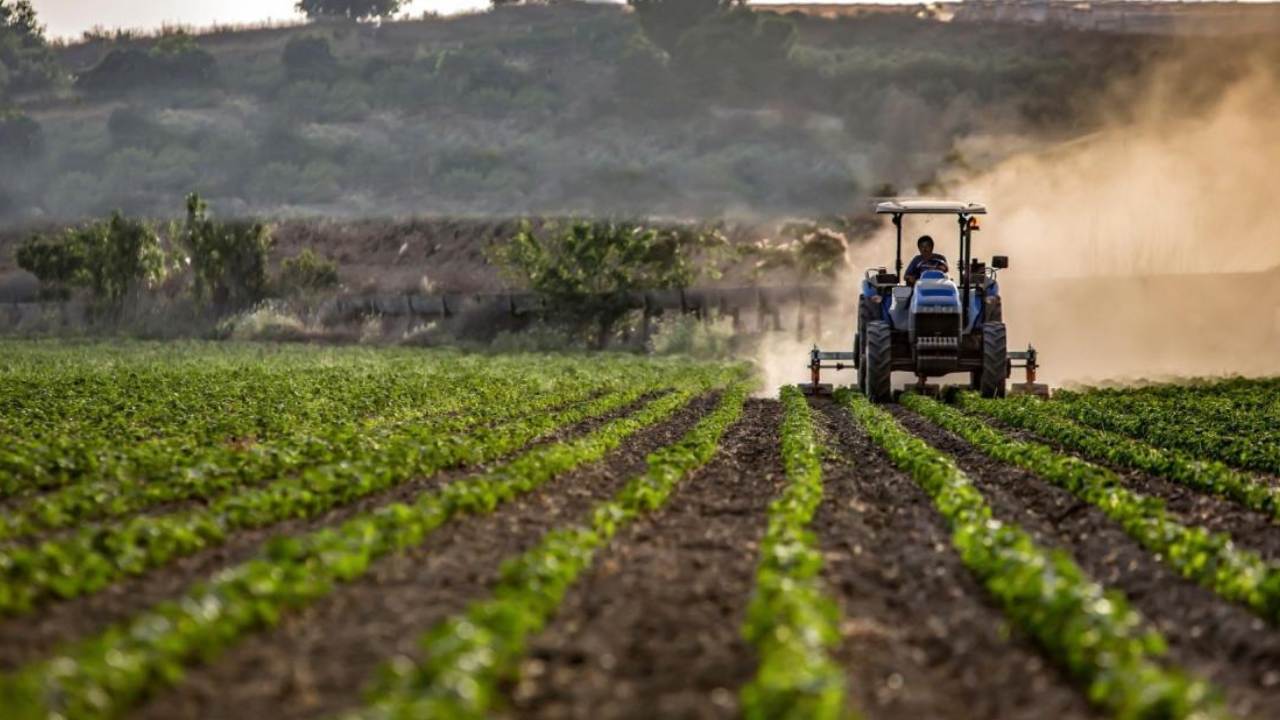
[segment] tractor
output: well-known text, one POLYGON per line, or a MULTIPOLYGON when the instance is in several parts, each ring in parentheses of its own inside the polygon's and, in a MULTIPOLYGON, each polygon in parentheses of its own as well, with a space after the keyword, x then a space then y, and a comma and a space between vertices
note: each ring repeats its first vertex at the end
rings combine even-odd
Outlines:
POLYGON ((858 300, 858 319, 851 352, 825 352, 815 346, 810 354, 811 383, 803 388, 810 394, 828 392, 832 386, 820 383, 822 369, 856 369, 858 388, 873 402, 884 403, 892 400, 891 374, 896 370, 916 375, 915 391, 935 394, 939 389, 927 380, 955 373, 969 374, 969 387, 987 397, 1004 397, 1013 367, 1025 368, 1026 382, 1013 385, 1011 392, 1049 397, 1048 387, 1035 382, 1038 356, 1031 345, 1024 351, 1008 351, 997 272, 1008 267, 1008 257, 994 256, 989 266, 972 256, 972 234, 980 229, 977 216, 987 214, 984 205, 951 201, 893 200, 877 203, 876 214, 891 215, 897 242, 895 273, 881 267, 866 270, 858 300), (955 215, 960 239, 954 280, 938 269, 926 269, 916 278, 903 278, 903 222, 908 215, 955 215))

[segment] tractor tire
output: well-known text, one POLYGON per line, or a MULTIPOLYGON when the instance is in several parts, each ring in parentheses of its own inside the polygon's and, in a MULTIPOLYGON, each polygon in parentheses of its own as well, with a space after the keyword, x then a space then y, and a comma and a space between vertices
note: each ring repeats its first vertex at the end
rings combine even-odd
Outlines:
POLYGON ((862 369, 865 374, 863 392, 871 402, 881 404, 892 401, 891 381, 892 361, 892 341, 890 326, 882 321, 874 321, 866 325, 864 340, 865 351, 862 361, 862 369))
POLYGON ((866 369, 867 365, 863 356, 863 352, 866 342, 865 324, 860 322, 854 341, 853 353, 854 355, 854 362, 857 372, 857 386, 860 392, 865 392, 866 388, 866 369))
POLYGON ((1006 381, 1008 374, 1008 362, 1006 329, 1003 323, 988 322, 983 325, 983 363, 978 384, 981 395, 986 398, 1000 398, 1006 395, 1006 381))
POLYGON ((1003 320, 1002 299, 998 296, 988 298, 984 301, 983 322, 988 323, 993 322, 1002 324, 1003 320))

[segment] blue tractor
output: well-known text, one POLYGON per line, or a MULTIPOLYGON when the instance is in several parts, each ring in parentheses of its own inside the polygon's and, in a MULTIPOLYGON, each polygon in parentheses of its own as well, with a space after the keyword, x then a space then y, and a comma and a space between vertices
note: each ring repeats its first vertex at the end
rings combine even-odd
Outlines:
POLYGON ((814 347, 810 357, 812 383, 805 388, 812 393, 828 392, 831 386, 820 383, 820 370, 856 368, 858 386, 871 401, 882 403, 892 401, 891 372, 910 372, 917 377, 916 391, 937 391, 927 380, 955 373, 968 373, 970 387, 986 397, 1004 397, 1013 367, 1026 368, 1026 382, 1013 386, 1013 392, 1048 396, 1048 387, 1035 382, 1037 358, 1035 349, 1008 351, 997 272, 1008 267, 1008 257, 994 256, 989 266, 972 256, 972 234, 980 228, 976 217, 987 212, 981 204, 948 201, 896 200, 877 203, 876 213, 890 215, 896 229, 897 247, 895 273, 883 267, 866 270, 858 300, 858 319, 852 352, 826 352, 814 347), (903 277, 902 243, 904 217, 921 214, 956 216, 960 246, 955 280, 938 269, 925 269, 916 277, 903 277))

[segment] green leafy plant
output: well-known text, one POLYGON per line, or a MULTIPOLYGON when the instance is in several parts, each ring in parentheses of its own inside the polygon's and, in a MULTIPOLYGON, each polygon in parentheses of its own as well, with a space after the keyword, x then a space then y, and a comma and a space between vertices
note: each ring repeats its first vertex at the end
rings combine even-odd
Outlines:
POLYGON ((547 622, 574 581, 589 566, 595 554, 627 523, 664 505, 681 479, 710 460, 726 428, 739 417, 749 386, 739 382, 724 393, 718 406, 676 443, 649 455, 647 473, 631 481, 615 498, 594 508, 590 525, 550 531, 536 547, 505 564, 492 598, 472 604, 464 612, 437 625, 421 641, 427 657, 419 664, 396 662, 385 667, 368 707, 350 714, 347 718, 416 717, 487 718, 495 708, 500 682, 513 675, 528 638, 547 622))
POLYGON ((1121 434, 1087 427, 1061 416, 1060 411, 1033 398, 1020 398, 1001 401, 983 399, 973 393, 962 393, 958 399, 959 406, 966 410, 979 413, 1029 431, 1101 461, 1136 469, 1183 483, 1196 489, 1236 501, 1248 508, 1280 518, 1280 488, 1266 481, 1232 468, 1221 462, 1198 459, 1178 450, 1161 448, 1134 440, 1121 434))
MULTIPOLYGON (((1009 618, 1040 645, 1047 655, 1087 686, 1090 701, 1120 718, 1225 718, 1217 693, 1207 684, 1165 664, 1166 641, 1148 626, 1121 594, 1106 591, 1063 552, 1043 549, 1024 530, 997 520, 979 491, 950 458, 908 433, 887 413, 846 388, 838 398, 896 465, 920 483, 952 530, 952 544, 966 566, 978 578, 1009 618)), ((905 398, 912 409, 947 408, 910 394, 905 398)))
POLYGON ((1236 547, 1228 535, 1181 524, 1171 517, 1160 500, 1133 492, 1110 470, 1075 457, 1062 454, 1043 444, 1013 439, 979 420, 930 399, 915 395, 904 397, 904 405, 960 436, 990 457, 1031 471, 1101 510, 1144 547, 1158 554, 1163 561, 1182 575, 1199 583, 1226 599, 1242 604, 1272 623, 1280 622, 1280 568, 1263 560, 1257 553, 1236 547))
POLYGON ((604 347, 618 322, 637 305, 633 295, 643 290, 687 287, 700 274, 696 259, 724 243, 716 232, 678 227, 652 227, 630 223, 577 221, 563 227, 552 224, 535 229, 527 221, 510 241, 495 246, 491 254, 510 280, 545 296, 552 317, 567 318, 582 331, 593 328, 596 347, 604 347))
POLYGON ((740 374, 738 369, 703 368, 675 391, 658 398, 634 414, 609 421, 583 437, 539 446, 482 474, 423 491, 407 503, 394 503, 353 516, 340 525, 297 536, 282 536, 268 543, 255 558, 229 569, 175 601, 165 602, 127 623, 65 649, 61 655, 0 677, 0 699, 4 699, 7 716, 19 720, 49 717, 50 713, 79 718, 114 718, 153 688, 174 682, 181 664, 225 648, 252 630, 277 622, 282 614, 300 608, 365 573, 376 559, 396 550, 420 544, 427 534, 457 515, 486 512, 572 468, 599 459, 631 435, 666 418, 706 389, 740 374))
POLYGON ((781 497, 772 502, 753 593, 743 631, 760 656, 756 676, 741 691, 744 717, 759 720, 778 718, 838 719, 846 716, 844 671, 828 654, 840 642, 837 608, 821 587, 822 556, 808 527, 823 497, 821 460, 807 400, 796 386, 785 386, 781 392, 784 415, 781 434, 782 453, 788 484, 781 497))
POLYGON ((114 213, 109 220, 71 229, 56 235, 34 235, 22 244, 17 251, 18 264, 54 287, 87 287, 95 297, 114 307, 119 307, 128 295, 160 280, 165 273, 165 255, 158 236, 149 224, 114 213))
POLYGON ((94 592, 127 575, 138 575, 169 561, 223 543, 235 529, 265 527, 288 518, 311 517, 369 495, 448 467, 473 464, 498 458, 555 429, 622 408, 654 388, 650 385, 636 384, 559 412, 534 415, 476 428, 466 422, 464 431, 430 424, 410 426, 386 444, 372 446, 357 457, 304 468, 301 472, 223 496, 205 508, 131 517, 118 524, 86 528, 67 537, 32 547, 19 547, 0 550, 0 614, 26 612, 52 597, 71 598, 94 592))
POLYGON ((187 217, 180 234, 180 241, 189 253, 196 297, 211 301, 215 307, 224 310, 232 310, 250 305, 263 297, 268 286, 267 263, 272 241, 269 229, 261 223, 219 223, 208 217, 206 204, 197 194, 191 194, 186 199, 187 217))
POLYGON ((1196 457, 1219 460, 1233 466, 1280 475, 1280 408, 1275 404, 1276 380, 1250 380, 1237 378, 1224 381, 1178 385, 1166 385, 1135 389, 1108 389, 1081 393, 1059 392, 1052 410, 1089 426, 1130 436, 1159 447, 1182 451, 1196 457))
POLYGON ((276 284, 280 291, 286 294, 306 293, 333 288, 339 284, 339 276, 336 263, 332 260, 317 254, 308 248, 292 258, 287 258, 282 262, 276 284))

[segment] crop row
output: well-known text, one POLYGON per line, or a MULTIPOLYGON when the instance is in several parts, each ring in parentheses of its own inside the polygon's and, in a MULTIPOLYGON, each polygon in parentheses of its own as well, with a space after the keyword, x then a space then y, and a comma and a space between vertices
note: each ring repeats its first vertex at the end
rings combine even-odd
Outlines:
MULTIPOLYGON (((184 439, 198 445, 229 437, 269 438, 302 422, 327 422, 354 415, 376 414, 378 408, 416 387, 429 387, 436 378, 483 373, 490 368, 479 358, 446 351, 377 353, 352 349, 308 350, 204 344, 93 346, 91 353, 69 347, 4 343, 5 358, 0 367, 0 392, 6 399, 0 429, 15 439, 54 439, 66 436, 115 440, 128 443, 160 438, 184 439)), ((515 367, 512 362, 499 360, 496 365, 515 367)))
POLYGON ((1237 467, 1280 475, 1280 405, 1273 381, 1231 381, 1229 389, 1216 394, 1192 388, 1164 387, 1149 392, 1095 391, 1084 393, 1062 393, 1053 406, 1054 410, 1090 426, 1131 436, 1157 446, 1185 451, 1193 456, 1218 460, 1237 467))
POLYGON ((748 608, 744 634, 757 651, 759 663, 755 677, 741 692, 744 715, 751 719, 786 718, 836 719, 845 716, 845 675, 828 653, 840 641, 837 606, 825 593, 821 581, 822 556, 808 527, 824 496, 820 453, 807 400, 796 386, 785 386, 781 393, 784 415, 781 431, 781 449, 788 486, 770 506, 768 524, 763 540, 753 596, 748 608))
MULTIPOLYGON (((118 524, 87 528, 66 538, 0 552, 0 613, 22 612, 51 597, 71 598, 93 592, 126 575, 140 574, 174 559, 223 543, 237 529, 264 527, 289 518, 308 518, 420 476, 426 476, 448 467, 477 463, 498 458, 557 428, 625 407, 655 387, 637 385, 558 412, 523 417, 504 424, 478 427, 467 432, 440 436, 429 426, 410 429, 391 443, 371 449, 362 456, 313 467, 262 486, 227 495, 206 508, 130 518, 118 524)), ((695 376, 713 371, 689 371, 695 376)))
MULTIPOLYGON (((316 428, 358 428, 369 421, 400 416, 411 418, 427 413, 446 413, 453 409, 449 386, 483 387, 481 374, 420 374, 400 379, 402 385, 392 397, 385 397, 363 409, 353 405, 337 416, 305 412, 291 398, 301 391, 309 394, 332 393, 326 402, 343 399, 345 393, 315 383, 323 382, 341 387, 361 384, 346 380, 311 377, 263 384, 235 399, 221 398, 213 406, 191 410, 230 418, 214 436, 187 435, 174 427, 175 421, 153 420, 149 438, 133 440, 57 427, 33 437, 14 439, 0 457, 0 485, 9 493, 70 485, 85 480, 137 477, 163 471, 176 459, 180 468, 246 454, 240 446, 248 445, 251 451, 269 452, 294 445, 316 428), (254 418, 270 407, 277 407, 275 421, 285 425, 267 432, 254 418)), ((82 413, 119 411, 119 407, 104 397, 83 403, 76 411, 82 413)), ((148 401, 144 398, 133 399, 134 409, 148 401)), ((213 385, 232 379, 212 378, 213 385)), ((188 392, 190 388, 178 388, 176 392, 188 392)))
POLYGON ((1280 622, 1280 569, 1267 563, 1254 552, 1237 548, 1226 534, 1211 533, 1200 527, 1186 527, 1170 517, 1161 500, 1131 492, 1112 471, 1072 456, 1061 454, 1044 444, 1012 439, 978 419, 924 397, 911 395, 903 398, 904 405, 961 437, 992 458, 1024 468, 1060 487, 1101 510, 1137 541, 1185 577, 1192 579, 1226 599, 1241 603, 1271 622, 1280 622))
POLYGON ((403 658, 387 664, 368 706, 349 715, 350 720, 382 718, 488 718, 495 706, 501 681, 513 677, 529 637, 543 627, 559 605, 566 591, 619 529, 637 517, 662 507, 682 479, 711 459, 726 428, 739 417, 749 387, 738 383, 724 393, 717 408, 698 422, 682 439, 648 456, 648 472, 633 480, 614 498, 593 508, 590 524, 550 531, 535 548, 505 563, 494 596, 476 603, 430 630, 420 643, 426 655, 418 664, 403 658))
MULTIPOLYGON (((1120 718, 1207 718, 1220 716, 1219 704, 1208 685, 1162 663, 1166 643, 1117 592, 1106 591, 1063 552, 1041 548, 1025 530, 996 520, 982 495, 948 457, 904 430, 889 414, 871 405, 861 396, 845 390, 839 399, 899 468, 910 474, 924 489, 952 530, 952 543, 964 564, 980 581, 1010 619, 1062 667, 1087 686, 1089 700, 1120 718)), ((922 398, 907 396, 907 402, 919 409, 922 398)))
POLYGON ((441 401, 433 414, 422 408, 361 423, 342 423, 327 427, 307 426, 297 429, 291 438, 243 450, 222 445, 182 453, 169 449, 156 451, 141 461, 131 457, 128 470, 119 468, 107 479, 75 483, 53 492, 38 495, 0 514, 0 541, 95 520, 124 516, 159 504, 194 499, 211 501, 235 489, 297 471, 306 467, 349 460, 388 444, 396 444, 405 433, 426 430, 442 435, 460 432, 477 424, 499 422, 572 404, 591 394, 585 385, 541 393, 527 393, 519 404, 511 402, 517 389, 491 383, 488 387, 469 388, 458 402, 441 401), (456 411, 439 413, 441 407, 457 407, 456 411))
POLYGON ((183 664, 213 655, 255 629, 276 623, 281 614, 299 609, 332 592, 336 585, 363 576, 375 560, 392 552, 420 544, 428 533, 460 514, 485 513, 571 469, 598 460, 634 433, 668 418, 692 398, 727 379, 726 372, 708 372, 680 388, 653 401, 633 414, 609 421, 583 437, 539 446, 485 473, 421 492, 409 502, 392 504, 355 515, 339 525, 296 536, 276 536, 255 558, 226 570, 175 601, 165 602, 123 625, 72 646, 57 657, 28 666, 0 679, 0 704, 14 720, 59 717, 73 719, 114 717, 156 687, 178 682, 183 664))
MULTIPOLYGON (((94 415, 119 417, 121 423, 135 414, 149 420, 146 439, 130 440, 55 423, 49 432, 12 440, 0 448, 0 495, 9 496, 89 481, 151 480, 184 473, 202 474, 206 465, 262 461, 254 455, 286 455, 316 435, 363 434, 394 422, 463 413, 482 405, 493 389, 515 393, 585 392, 585 388, 609 389, 588 379, 621 381, 647 370, 628 362, 602 361, 596 374, 565 360, 541 362, 541 356, 521 356, 520 360, 537 366, 522 370, 516 362, 496 360, 492 367, 477 367, 471 358, 443 367, 428 354, 418 368, 403 369, 389 362, 371 375, 345 362, 336 368, 316 367, 324 356, 284 366, 294 373, 282 376, 280 367, 265 377, 262 370, 242 373, 264 382, 228 397, 219 384, 238 384, 238 374, 202 375, 199 384, 176 380, 162 384, 163 393, 139 393, 125 401, 117 397, 83 398, 63 410, 75 418, 94 415), (182 432, 191 412, 222 419, 217 433, 207 438, 182 432), (183 399, 184 413, 174 415, 166 410, 185 394, 199 396, 203 391, 214 398, 209 406, 183 399), (326 406, 323 412, 306 410, 319 402, 326 406)), ((56 396, 79 384, 57 380, 46 383, 44 395, 56 396)), ((24 417, 8 401, 0 418, 24 417)), ((86 371, 84 378, 96 386, 103 379, 86 371)), ((144 374, 153 369, 145 366, 137 371, 144 374)))
POLYGON ((1044 403, 1032 398, 1020 398, 1005 400, 988 400, 971 393, 961 393, 956 402, 963 409, 985 415, 1033 433, 1097 460, 1135 469, 1177 481, 1195 489, 1235 501, 1248 508, 1280 518, 1280 488, 1220 462, 1202 460, 1177 450, 1161 448, 1137 441, 1123 435, 1082 425, 1062 416, 1044 403))

